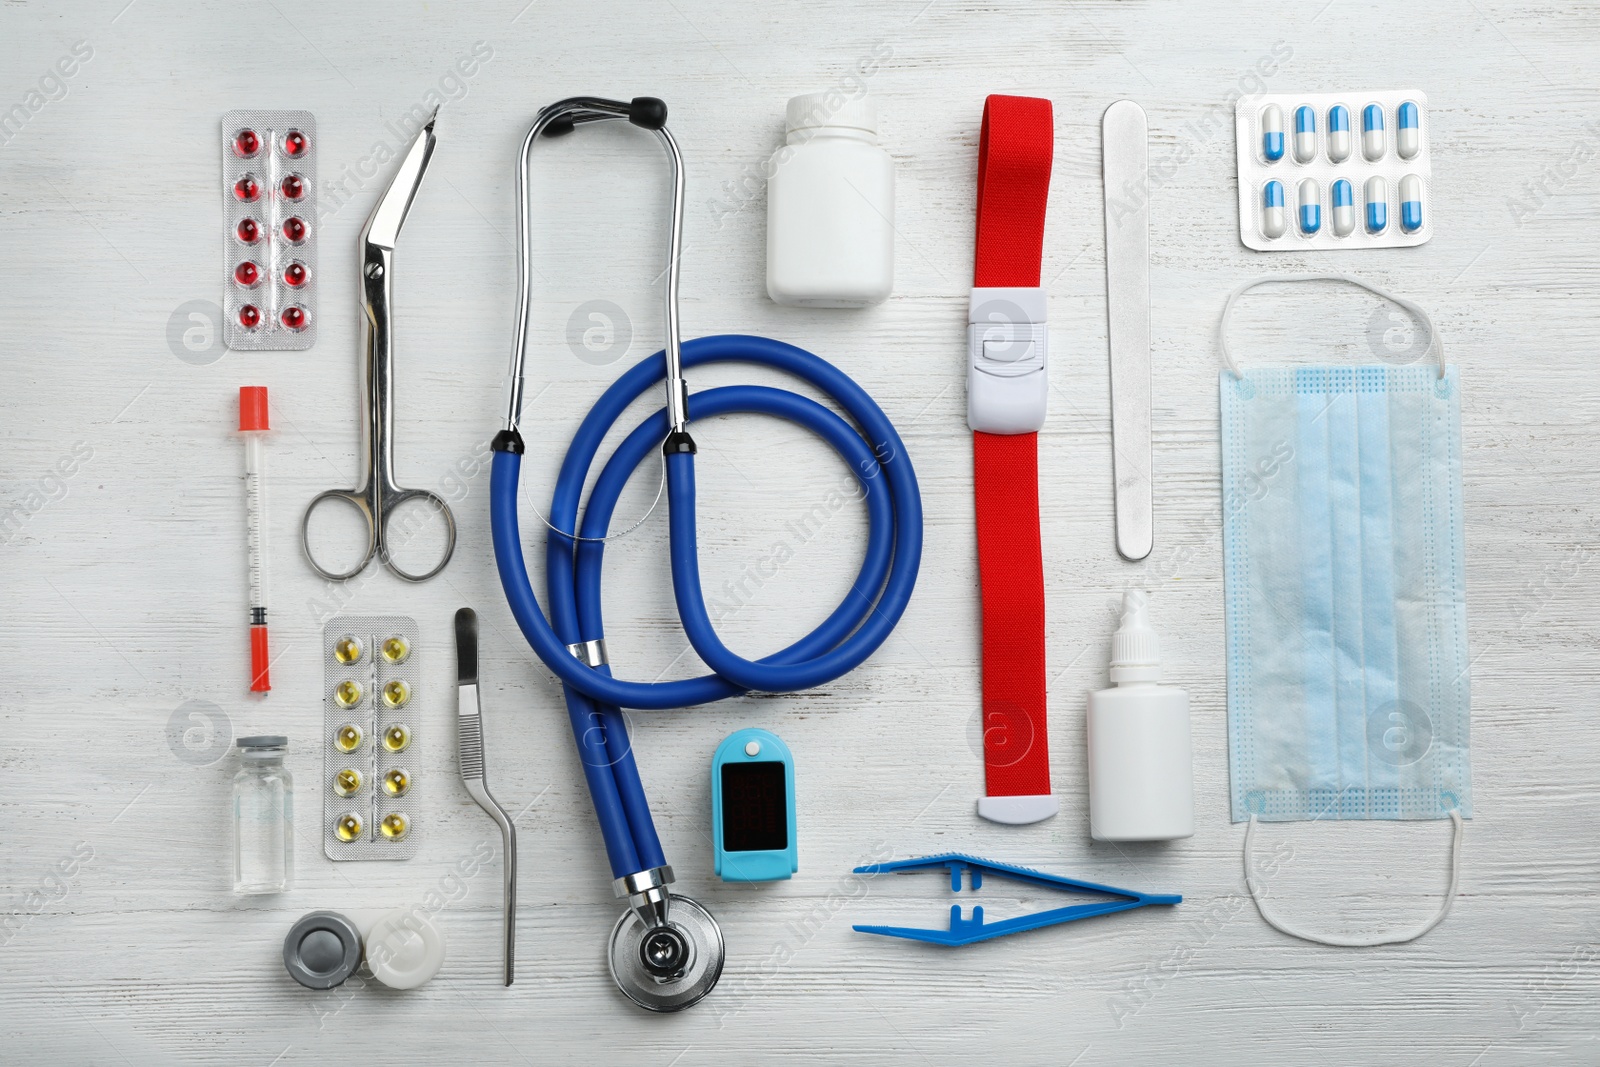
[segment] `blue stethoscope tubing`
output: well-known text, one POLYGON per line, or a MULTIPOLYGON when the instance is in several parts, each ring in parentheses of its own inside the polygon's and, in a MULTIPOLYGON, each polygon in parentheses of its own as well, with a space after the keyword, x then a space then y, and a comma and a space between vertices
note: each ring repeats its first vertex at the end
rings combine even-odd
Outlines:
POLYGON ((581 424, 565 454, 553 494, 546 540, 547 619, 534 595, 521 548, 517 505, 521 455, 515 451, 495 451, 491 477, 491 527, 498 572, 513 615, 533 650, 563 683, 569 716, 615 878, 666 865, 636 765, 621 707, 651 710, 688 707, 749 692, 790 693, 829 683, 860 665, 886 641, 909 603, 920 565, 923 521, 917 480, 902 440, 881 408, 858 384, 830 363, 795 346, 753 335, 718 335, 682 344, 684 368, 720 362, 747 363, 787 372, 831 398, 857 426, 812 399, 782 389, 750 385, 713 388, 691 395, 689 412, 696 421, 727 414, 754 413, 786 419, 817 434, 844 459, 861 485, 870 527, 864 561, 848 595, 817 629, 779 652, 752 662, 735 654, 718 638, 704 602, 698 565, 693 452, 666 454, 671 573, 677 609, 690 644, 714 673, 686 680, 644 683, 616 679, 607 664, 590 668, 568 646, 603 638, 601 575, 606 534, 620 493, 632 473, 662 444, 670 429, 665 408, 651 415, 624 439, 600 471, 578 524, 581 492, 606 434, 636 398, 667 379, 666 355, 659 351, 627 371, 603 393, 581 424))

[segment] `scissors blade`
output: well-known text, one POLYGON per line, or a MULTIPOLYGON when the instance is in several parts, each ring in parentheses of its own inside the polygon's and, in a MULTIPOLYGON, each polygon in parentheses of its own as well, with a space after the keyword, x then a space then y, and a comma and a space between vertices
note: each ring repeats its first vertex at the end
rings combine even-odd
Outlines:
POLYGON ((430 160, 436 141, 434 130, 438 108, 415 137, 391 183, 365 223, 361 236, 362 244, 393 250, 430 160))

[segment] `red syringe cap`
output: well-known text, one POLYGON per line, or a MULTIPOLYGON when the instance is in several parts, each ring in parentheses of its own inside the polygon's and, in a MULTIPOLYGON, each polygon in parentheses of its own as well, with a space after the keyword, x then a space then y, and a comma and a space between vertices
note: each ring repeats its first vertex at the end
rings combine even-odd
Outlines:
POLYGON ((243 432, 254 431, 265 431, 270 430, 268 412, 268 395, 267 388, 263 386, 241 386, 239 392, 239 422, 238 429, 243 432))

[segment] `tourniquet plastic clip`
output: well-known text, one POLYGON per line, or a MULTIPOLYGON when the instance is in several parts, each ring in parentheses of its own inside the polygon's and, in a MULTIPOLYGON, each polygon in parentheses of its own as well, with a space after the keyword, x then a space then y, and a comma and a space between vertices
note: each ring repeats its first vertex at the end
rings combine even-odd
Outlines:
POLYGON ((969 872, 972 892, 981 889, 984 874, 1052 889, 1106 895, 1117 899, 1068 906, 1008 919, 985 923, 983 906, 974 905, 971 918, 962 919, 960 904, 951 905, 949 930, 855 924, 853 930, 950 946, 961 946, 1005 935, 1150 905, 1173 905, 1182 901, 1181 895, 1143 893, 1045 873, 1030 869, 1002 864, 959 853, 948 853, 925 857, 856 867, 857 874, 873 874, 946 868, 950 875, 952 893, 962 891, 962 872, 969 872))

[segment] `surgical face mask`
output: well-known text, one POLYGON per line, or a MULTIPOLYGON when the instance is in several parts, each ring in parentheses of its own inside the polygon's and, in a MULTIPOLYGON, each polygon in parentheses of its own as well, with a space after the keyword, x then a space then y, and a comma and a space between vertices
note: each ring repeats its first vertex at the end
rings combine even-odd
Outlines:
MULTIPOLYGON (((1313 275, 1263 279, 1235 291, 1224 310, 1220 341, 1227 368, 1221 376, 1229 736, 1233 821, 1248 821, 1246 876, 1255 895, 1247 849, 1257 821, 1453 819, 1452 872, 1458 869, 1460 818, 1470 816, 1468 653, 1466 640, 1459 381, 1427 316, 1418 307, 1348 277, 1313 275), (1439 357, 1436 364, 1237 368, 1226 348, 1226 326, 1236 297, 1260 282, 1324 279, 1350 282, 1394 300, 1426 323, 1439 357)), ((1333 944, 1375 944, 1418 937, 1441 918, 1406 936, 1334 940, 1287 930, 1263 908, 1263 918, 1294 935, 1333 944)))

